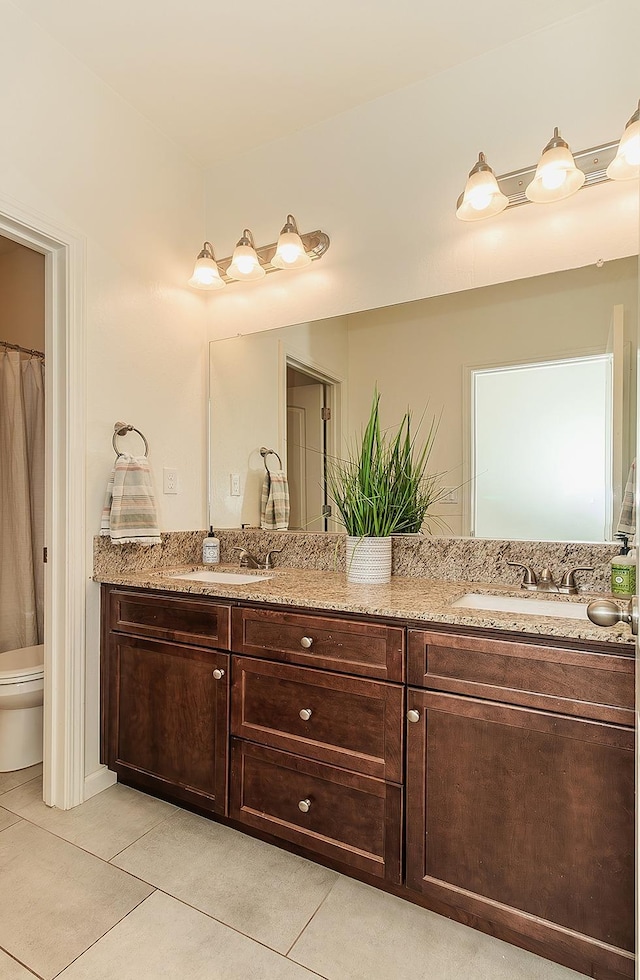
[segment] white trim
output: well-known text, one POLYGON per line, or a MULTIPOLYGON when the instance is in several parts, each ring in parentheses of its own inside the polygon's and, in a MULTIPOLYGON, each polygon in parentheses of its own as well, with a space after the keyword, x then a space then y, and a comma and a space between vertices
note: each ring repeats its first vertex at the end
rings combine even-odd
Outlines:
POLYGON ((109 770, 105 765, 84 778, 84 799, 85 801, 102 792, 117 782, 117 777, 115 773, 109 770))
POLYGON ((66 810, 84 800, 85 688, 85 553, 86 545, 85 522, 85 320, 84 309, 85 281, 85 238, 54 223, 46 217, 12 200, 0 198, 0 233, 45 255, 46 299, 45 347, 47 378, 46 393, 45 538, 49 559, 45 569, 45 657, 43 798, 47 804, 66 810))

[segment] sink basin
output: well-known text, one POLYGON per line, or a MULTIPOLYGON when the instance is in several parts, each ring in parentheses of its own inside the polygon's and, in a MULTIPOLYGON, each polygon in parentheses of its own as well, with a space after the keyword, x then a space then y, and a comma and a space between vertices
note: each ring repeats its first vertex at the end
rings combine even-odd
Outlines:
POLYGON ((191 572, 177 573, 168 576, 174 579, 193 581, 212 584, 217 584, 240 585, 254 583, 272 578, 272 575, 262 574, 249 574, 240 572, 205 570, 196 570, 191 572))
POLYGON ((500 612, 510 612, 525 615, 543 616, 587 620, 587 604, 583 603, 539 598, 500 596, 469 593, 462 596, 452 603, 452 607, 477 609, 500 612))

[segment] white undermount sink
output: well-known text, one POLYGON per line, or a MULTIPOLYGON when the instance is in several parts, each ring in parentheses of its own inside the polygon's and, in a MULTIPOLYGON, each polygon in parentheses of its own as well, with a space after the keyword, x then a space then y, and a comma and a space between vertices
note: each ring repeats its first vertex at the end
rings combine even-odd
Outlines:
POLYGON ((216 570, 196 570, 189 572, 175 573, 168 576, 174 579, 193 581, 212 584, 244 585, 266 580, 272 578, 272 575, 262 574, 248 574, 239 572, 216 570))
POLYGON ((525 615, 543 616, 587 620, 587 604, 542 598, 487 595, 482 594, 468 593, 451 603, 451 607, 476 609, 499 612, 508 612, 525 615))

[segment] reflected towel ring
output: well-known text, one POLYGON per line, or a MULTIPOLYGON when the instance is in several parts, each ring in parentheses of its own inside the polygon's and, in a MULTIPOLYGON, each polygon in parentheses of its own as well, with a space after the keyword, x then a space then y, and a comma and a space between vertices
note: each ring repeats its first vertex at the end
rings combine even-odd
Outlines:
POLYGON ((113 449, 117 456, 124 455, 118 448, 116 439, 120 436, 124 436, 129 432, 134 432, 138 434, 143 441, 145 450, 144 453, 145 457, 148 457, 149 451, 148 441, 141 431, 132 425, 120 422, 116 422, 114 426, 114 431, 112 441, 113 449))
POLYGON ((263 446, 259 450, 264 462, 265 468, 270 473, 267 463, 267 456, 271 455, 275 455, 278 460, 279 466, 282 471, 282 463, 281 459, 279 455, 275 450, 267 448, 263 446))

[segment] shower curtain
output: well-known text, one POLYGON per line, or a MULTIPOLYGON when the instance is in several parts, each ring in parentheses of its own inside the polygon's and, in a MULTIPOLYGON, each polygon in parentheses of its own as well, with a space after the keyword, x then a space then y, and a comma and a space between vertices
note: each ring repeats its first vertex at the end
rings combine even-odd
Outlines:
POLYGON ((43 543, 44 537, 44 365, 43 359, 0 348, 0 652, 43 643, 44 595, 43 543))

